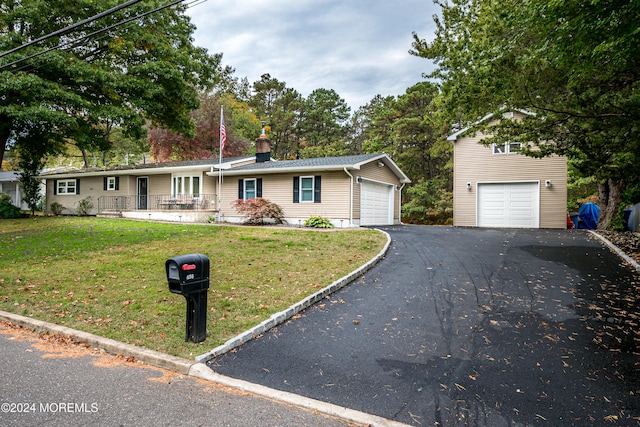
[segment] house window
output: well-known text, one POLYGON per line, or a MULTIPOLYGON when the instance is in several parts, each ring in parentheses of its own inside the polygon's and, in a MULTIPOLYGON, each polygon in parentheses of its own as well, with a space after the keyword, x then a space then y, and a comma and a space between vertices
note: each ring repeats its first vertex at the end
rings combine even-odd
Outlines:
POLYGON ((313 183, 314 179, 313 177, 300 177, 300 202, 313 202, 313 191, 314 187, 313 183))
POLYGON ((262 198, 262 178, 252 178, 250 179, 239 179, 238 184, 238 199, 247 200, 253 198, 262 198))
POLYGON ((493 144, 493 154, 515 154, 521 152, 521 143, 517 142, 511 142, 513 143, 497 144, 493 144))
POLYGON ((72 179, 70 180, 57 180, 55 186, 56 194, 60 195, 64 195, 79 194, 79 189, 78 180, 72 179))
POLYGON ((254 179, 245 179, 244 182, 244 198, 245 200, 256 197, 256 180, 254 179))
POLYGON ((112 191, 119 190, 119 177, 105 177, 104 180, 103 186, 105 191, 112 191))
POLYGON ((172 196, 183 195, 192 195, 195 197, 199 197, 201 190, 201 181, 200 176, 188 176, 184 175, 178 176, 177 175, 172 178, 172 196))
POLYGON ((321 189, 321 176, 295 176, 293 179, 293 198, 294 203, 320 203, 321 189))

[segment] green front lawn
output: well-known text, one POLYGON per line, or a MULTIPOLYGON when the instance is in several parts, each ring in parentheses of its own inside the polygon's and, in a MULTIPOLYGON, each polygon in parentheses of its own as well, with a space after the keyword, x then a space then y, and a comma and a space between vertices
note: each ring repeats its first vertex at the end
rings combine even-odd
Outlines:
POLYGON ((191 357, 205 352, 317 291, 370 260, 383 248, 386 238, 379 232, 361 229, 324 231, 306 229, 220 226, 189 224, 171 224, 79 217, 40 217, 27 219, 0 220, 0 309, 81 330, 136 345, 183 357, 191 357), (207 327, 211 334, 203 344, 184 343, 186 298, 169 292, 165 272, 165 259, 188 253, 201 253, 209 257, 211 266, 207 327))

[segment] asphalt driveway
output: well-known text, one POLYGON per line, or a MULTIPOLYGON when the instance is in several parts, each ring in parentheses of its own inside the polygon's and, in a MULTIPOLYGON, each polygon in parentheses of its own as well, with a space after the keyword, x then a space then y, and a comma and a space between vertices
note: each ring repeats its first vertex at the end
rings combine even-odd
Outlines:
POLYGON ((473 229, 442 227, 398 226, 384 228, 392 237, 392 246, 384 259, 359 280, 256 339, 208 363, 215 372, 418 426, 563 426, 640 425, 640 277, 599 241, 583 230, 557 230, 473 229))

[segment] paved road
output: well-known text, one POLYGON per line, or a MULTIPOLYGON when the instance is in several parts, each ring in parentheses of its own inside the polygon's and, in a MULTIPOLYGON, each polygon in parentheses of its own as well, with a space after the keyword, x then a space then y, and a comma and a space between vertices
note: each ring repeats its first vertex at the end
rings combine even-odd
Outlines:
POLYGON ((31 341, 17 339, 0 326, 0 426, 9 426, 234 426, 240 427, 253 426, 316 426, 345 427, 347 423, 315 413, 218 386, 211 383, 153 368, 142 368, 117 362, 115 356, 81 355, 66 346, 53 351, 49 348, 41 349, 31 341))
POLYGON ((385 259, 360 279, 293 319, 235 350, 209 362, 211 369, 223 374, 418 426, 563 426, 640 425, 640 313, 638 276, 604 245, 584 231, 508 230, 405 226, 386 227, 394 242, 385 259))

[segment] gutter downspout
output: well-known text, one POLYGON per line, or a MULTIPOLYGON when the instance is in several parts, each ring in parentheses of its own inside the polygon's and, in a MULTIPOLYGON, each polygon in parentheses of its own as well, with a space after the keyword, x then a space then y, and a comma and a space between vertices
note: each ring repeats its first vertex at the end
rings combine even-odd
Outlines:
POLYGON ((406 183, 402 183, 402 185, 398 190, 399 201, 398 204, 398 212, 399 224, 404 225, 402 222, 401 217, 401 209, 402 205, 401 200, 401 193, 406 183))
POLYGON ((352 227, 353 225, 353 193, 354 191, 353 187, 354 179, 353 175, 348 171, 346 166, 344 167, 344 171, 350 178, 350 193, 349 214, 349 226, 352 227))

